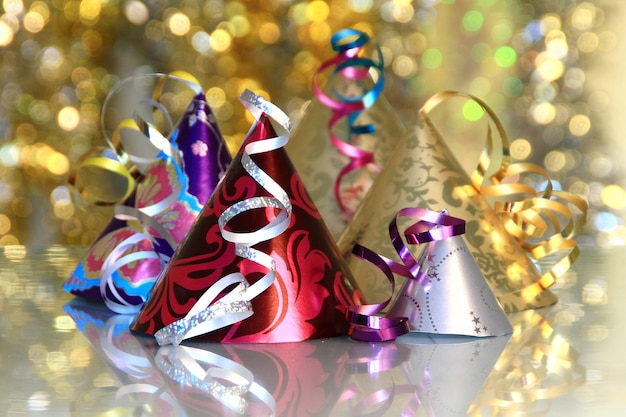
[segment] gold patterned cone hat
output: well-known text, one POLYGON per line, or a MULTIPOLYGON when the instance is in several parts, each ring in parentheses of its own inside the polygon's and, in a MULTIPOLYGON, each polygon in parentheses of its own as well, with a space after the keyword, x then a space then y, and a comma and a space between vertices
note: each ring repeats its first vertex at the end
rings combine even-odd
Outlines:
MULTIPOLYGON (((406 130, 382 92, 384 77, 382 73, 382 63, 364 58, 342 58, 342 50, 338 50, 337 57, 328 61, 321 69, 330 68, 351 69, 355 71, 334 74, 322 88, 315 90, 317 96, 303 107, 302 116, 293 129, 290 140, 285 148, 335 240, 341 234, 350 216, 360 203, 376 177, 379 167, 383 167, 393 152, 397 142, 404 134, 406 130), (366 71, 362 79, 358 72, 365 59, 373 69, 381 68, 378 79, 374 80, 366 71), (372 163, 360 165, 368 156, 374 159, 372 163), (336 183, 339 188, 339 194, 343 210, 335 193, 336 183), (337 140, 333 141, 331 132, 337 140)), ((364 33, 349 30, 347 34, 352 34, 367 43, 368 38, 364 33)))
POLYGON ((458 235, 429 243, 421 255, 422 270, 427 272, 418 280, 410 279, 406 281, 389 311, 390 317, 408 317, 411 331, 428 333, 482 337, 503 335, 512 333, 511 324, 493 294, 461 235, 458 235))
POLYGON ((387 225, 400 209, 407 207, 419 207, 439 211, 447 209, 450 215, 466 221, 466 232, 464 236, 470 251, 486 280, 505 312, 548 306, 556 302, 557 298, 544 283, 546 275, 542 275, 518 241, 505 227, 503 220, 493 209, 454 156, 423 110, 417 124, 399 144, 390 159, 338 240, 338 246, 344 255, 368 302, 374 302, 381 299, 381 294, 389 293, 387 281, 364 263, 349 255, 356 243, 394 260, 397 256, 388 236, 387 225))

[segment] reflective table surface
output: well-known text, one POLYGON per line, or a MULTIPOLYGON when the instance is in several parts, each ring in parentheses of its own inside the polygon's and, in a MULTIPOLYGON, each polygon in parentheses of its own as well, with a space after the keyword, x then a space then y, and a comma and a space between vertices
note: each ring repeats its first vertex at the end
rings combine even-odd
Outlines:
POLYGON ((455 338, 410 334, 390 343, 364 343, 338 338, 298 343, 263 345, 226 345, 201 343, 159 348, 153 340, 128 333, 129 317, 114 315, 100 306, 75 299, 61 290, 61 284, 87 249, 79 247, 26 248, 14 245, 0 251, 0 416, 281 416, 569 416, 625 416, 626 408, 626 283, 623 279, 625 248, 583 248, 581 258, 556 286, 560 301, 552 307, 509 315, 515 331, 510 336, 494 338, 455 338))

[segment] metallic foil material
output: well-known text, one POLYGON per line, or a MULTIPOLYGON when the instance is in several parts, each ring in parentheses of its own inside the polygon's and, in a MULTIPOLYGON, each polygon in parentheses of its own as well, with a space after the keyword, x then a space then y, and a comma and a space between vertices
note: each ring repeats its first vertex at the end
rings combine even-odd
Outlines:
MULTIPOLYGON (((193 332, 194 340, 254 343, 299 341, 334 336, 345 333, 347 326, 342 310, 356 297, 351 275, 321 217, 283 147, 269 146, 279 139, 269 117, 262 112, 214 193, 201 212, 198 219, 161 276, 145 306, 130 327, 134 332, 152 335, 195 312, 195 306, 203 295, 230 274, 241 274, 251 289, 260 285, 263 290, 246 297, 247 288, 241 298, 250 301, 252 314, 225 327, 206 332, 193 332), (264 285, 270 266, 247 257, 253 250, 271 258, 276 270, 269 287, 264 285), (237 250, 239 233, 255 244, 247 250, 237 250), (286 204, 292 214, 285 230, 278 226, 284 224, 282 207, 286 204), (276 200, 276 204, 246 204, 260 196, 266 200, 276 200), (268 188, 285 190, 289 202, 280 199, 280 193, 268 192, 268 188), (282 229, 273 238, 266 240, 269 230, 276 227, 282 229), (272 180, 253 177, 251 173, 263 171, 272 180), (246 161, 246 155, 253 161, 260 171, 252 168, 246 161), (248 154, 249 149, 265 150, 248 154), (223 215, 230 219, 223 223, 223 215)), ((228 302, 238 298, 228 293, 228 302)))
POLYGON ((422 269, 425 273, 419 280, 407 279, 387 314, 392 317, 408 317, 411 331, 438 334, 461 335, 480 337, 507 335, 512 332, 511 324, 493 294, 463 239, 462 234, 429 243, 421 255, 422 269))
POLYGON ((376 302, 387 290, 385 280, 350 255, 356 242, 394 260, 398 258, 387 236, 387 226, 399 209, 406 207, 420 207, 438 211, 447 209, 452 216, 466 220, 466 232, 464 236, 470 251, 486 280, 505 312, 515 311, 551 305, 557 301, 557 297, 540 283, 542 275, 515 238, 506 230, 502 220, 475 186, 429 119, 422 114, 417 124, 399 144, 363 202, 338 240, 338 246, 346 258, 368 302, 376 302))
MULTIPOLYGON (((105 302, 110 308, 119 313, 136 313, 145 301, 154 282, 178 244, 181 242, 229 164, 231 157, 203 93, 198 93, 192 100, 180 121, 168 137, 167 143, 163 142, 164 136, 151 127, 142 130, 153 137, 143 136, 143 140, 152 143, 159 141, 163 148, 152 162, 146 165, 135 189, 129 198, 115 208, 116 215, 92 245, 85 256, 64 284, 64 289, 77 296, 105 302)), ((135 156, 136 161, 144 161, 143 157, 135 156)), ((137 119, 136 127, 142 124, 141 119, 137 119)))

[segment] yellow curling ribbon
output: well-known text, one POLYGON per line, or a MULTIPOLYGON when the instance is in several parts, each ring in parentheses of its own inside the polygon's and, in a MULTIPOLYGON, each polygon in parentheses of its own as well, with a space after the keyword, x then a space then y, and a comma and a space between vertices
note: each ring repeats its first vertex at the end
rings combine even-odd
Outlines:
POLYGON ((487 139, 476 169, 471 175, 472 184, 483 196, 488 197, 495 211, 504 223, 505 228, 531 257, 539 262, 543 270, 548 269, 538 281, 516 292, 499 298, 504 303, 509 297, 513 300, 519 296, 532 298, 555 283, 557 279, 565 273, 579 256, 580 251, 573 238, 585 225, 588 205, 583 199, 569 192, 555 189, 546 170, 533 163, 521 162, 513 162, 510 157, 508 137, 504 128, 496 115, 486 103, 473 95, 454 91, 443 91, 429 98, 420 110, 420 115, 426 118, 435 107, 448 99, 458 97, 475 101, 483 110, 487 116, 487 139), (523 182, 523 177, 533 175, 541 179, 545 187, 539 190, 523 182))
POLYGON ((133 82, 141 76, 128 78, 120 83, 110 91, 103 105, 102 121, 105 138, 110 148, 101 147, 92 149, 78 159, 73 166, 68 177, 68 185, 90 204, 111 206, 121 203, 131 195, 139 179, 147 167, 159 159, 159 153, 163 152, 172 157, 176 157, 169 139, 163 132, 172 129, 173 125, 168 112, 160 102, 165 92, 167 81, 177 81, 188 87, 196 94, 202 91, 199 81, 189 73, 178 71, 169 74, 145 74, 147 78, 154 77, 155 83, 150 98, 141 103, 152 108, 152 117, 156 122, 149 122, 137 112, 133 112, 132 117, 119 121, 109 137, 105 124, 105 112, 110 103, 111 98, 117 91, 124 91, 127 82, 133 82))
POLYGON ((70 171, 67 182, 70 188, 74 189, 81 197, 91 204, 100 205, 113 205, 128 198, 133 191, 136 179, 140 174, 128 159, 122 157, 108 148, 97 147, 82 155, 76 162, 70 171), (91 177, 87 175, 85 171, 92 173, 91 177))

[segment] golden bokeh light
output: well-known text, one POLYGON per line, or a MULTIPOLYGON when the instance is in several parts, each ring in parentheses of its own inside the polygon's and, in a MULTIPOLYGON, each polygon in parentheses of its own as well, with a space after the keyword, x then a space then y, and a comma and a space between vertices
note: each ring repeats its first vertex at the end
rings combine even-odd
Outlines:
POLYGON ((312 22, 324 22, 328 17, 330 10, 328 5, 326 2, 319 0, 315 0, 307 4, 305 14, 307 19, 312 22))
POLYGON ((142 25, 146 23, 150 17, 150 13, 148 7, 142 1, 136 0, 132 0, 125 3, 124 9, 124 13, 126 17, 132 24, 137 25, 142 25))
POLYGON ((563 75, 564 71, 564 65, 562 61, 558 59, 545 56, 541 56, 541 58, 537 60, 537 73, 543 80, 548 81, 553 81, 559 79, 563 75))
POLYGON ((13 31, 9 25, 5 22, 1 20, 0 21, 0 46, 6 46, 10 44, 13 40, 13 35, 14 37, 13 31))
POLYGON ((21 14, 24 10, 24 5, 22 1, 23 0, 3 0, 2 5, 3 8, 6 13, 13 15, 17 15, 21 14))
MULTIPOLYGON (((607 142, 610 129, 602 116, 618 105, 613 92, 597 87, 598 68, 616 57, 621 38, 608 23, 614 18, 606 6, 594 1, 554 2, 548 10, 536 0, 519 0, 513 8, 501 1, 407 0, 346 0, 295 2, 272 0, 260 3, 216 0, 181 2, 75 0, 63 2, 3 0, 0 22, 3 74, 0 80, 0 176, 0 211, 12 221, 10 231, 0 235, 0 245, 28 241, 30 234, 22 224, 37 213, 34 195, 46 195, 65 182, 72 165, 85 152, 106 142, 100 121, 106 96, 119 79, 131 74, 185 70, 199 79, 229 147, 236 149, 252 121, 237 99, 245 87, 270 97, 297 122, 303 103, 314 98, 310 83, 317 68, 334 54, 329 41, 334 31, 350 27, 365 31, 372 38, 363 55, 375 58, 375 44, 379 45, 384 59, 384 95, 406 126, 413 126, 419 106, 431 95, 447 88, 470 93, 487 101, 516 139, 509 145, 512 158, 541 164, 562 187, 589 198, 595 213, 612 213, 623 218, 619 187, 623 187, 624 168, 607 142)), ((95 217, 72 202, 58 200, 46 202, 50 217, 58 220, 47 225, 46 235, 62 237, 63 242, 89 244, 108 220, 107 216, 95 217)), ((470 103, 445 120, 451 132, 464 134, 483 114, 470 103)), ((616 224, 611 231, 602 230, 604 236, 622 232, 616 224)), ((596 223, 589 223, 588 230, 598 232, 596 223)), ((329 70, 319 80, 324 83, 329 70)))
POLYGON ((189 31, 191 27, 191 22, 188 16, 181 12, 177 12, 172 15, 168 20, 168 25, 167 23, 169 29, 174 35, 179 36, 185 36, 189 31))
POLYGON ((605 187, 602 191, 601 198, 603 203, 612 208, 618 210, 622 210, 626 208, 626 190, 620 186, 615 184, 610 184, 605 187))
POLYGON ((525 160, 531 155, 532 151, 532 146, 529 141, 525 139, 519 138, 511 142, 510 149, 511 155, 514 159, 519 160, 525 160))
POLYGON ((76 129, 80 122, 80 113, 75 107, 68 106, 61 109, 58 114, 57 118, 57 122, 60 128, 66 131, 70 131, 76 129))
POLYGON ((263 43, 268 44, 274 44, 280 39, 281 33, 279 26, 272 22, 265 22, 260 26, 259 31, 259 38, 263 43))
POLYGON ((231 45, 232 39, 230 35, 226 30, 222 29, 217 29, 211 33, 210 38, 210 44, 213 50, 219 52, 223 52, 229 49, 231 45))
POLYGON ((583 114, 578 114, 573 116, 570 120, 569 125, 569 129, 572 134, 576 136, 582 136, 586 134, 590 131, 591 127, 591 122, 588 116, 583 114))
POLYGON ((3 214, 0 213, 0 235, 4 235, 10 232, 11 228, 11 220, 7 215, 3 214))
POLYGON ((89 23, 97 19, 100 15, 102 8, 102 0, 80 0, 79 12, 80 18, 84 20, 89 23))
POLYGON ((550 123, 555 119, 556 115, 556 107, 552 103, 546 102, 542 102, 533 106, 531 109, 530 115, 535 122, 541 125, 546 125, 550 123))
POLYGON ((43 29, 45 25, 45 21, 43 16, 39 13, 35 11, 29 11, 24 17, 23 21, 24 27, 26 30, 32 33, 39 33, 43 29))
POLYGON ((546 167, 549 171, 557 172, 562 170, 565 167, 567 160, 564 153, 561 151, 551 151, 544 157, 544 163, 546 167))

